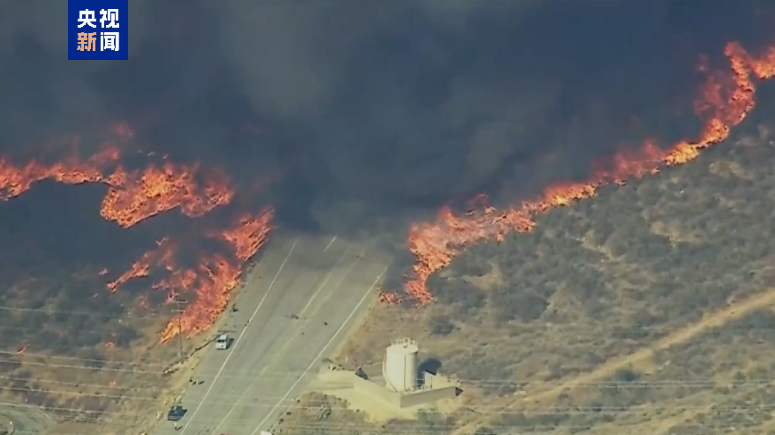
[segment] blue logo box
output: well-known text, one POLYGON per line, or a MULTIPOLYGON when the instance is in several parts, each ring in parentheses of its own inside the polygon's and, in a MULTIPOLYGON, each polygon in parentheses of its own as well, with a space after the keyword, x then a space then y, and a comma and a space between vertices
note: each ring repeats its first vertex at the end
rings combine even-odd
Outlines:
POLYGON ((68 0, 68 60, 128 60, 128 0, 68 0))

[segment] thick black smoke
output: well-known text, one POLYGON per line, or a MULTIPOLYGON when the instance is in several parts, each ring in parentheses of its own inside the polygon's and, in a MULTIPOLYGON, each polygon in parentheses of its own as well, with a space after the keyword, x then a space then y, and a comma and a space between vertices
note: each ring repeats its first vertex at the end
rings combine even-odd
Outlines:
POLYGON ((138 128, 139 141, 181 159, 219 163, 243 183, 280 169, 286 176, 272 188, 287 215, 304 215, 333 230, 339 223, 397 210, 436 207, 440 202, 485 190, 502 199, 516 198, 552 180, 582 175, 596 158, 649 135, 670 139, 693 136, 697 129, 689 109, 699 80, 694 71, 698 53, 720 55, 727 40, 761 41, 772 17, 752 1, 688 2, 684 0, 530 0, 516 1, 430 0, 225 1, 131 1, 131 60, 124 62, 70 62, 66 61, 64 1, 30 0, 1 5, 0 122, 4 149, 28 147, 51 133, 74 128, 89 129, 114 119, 125 119, 138 128))

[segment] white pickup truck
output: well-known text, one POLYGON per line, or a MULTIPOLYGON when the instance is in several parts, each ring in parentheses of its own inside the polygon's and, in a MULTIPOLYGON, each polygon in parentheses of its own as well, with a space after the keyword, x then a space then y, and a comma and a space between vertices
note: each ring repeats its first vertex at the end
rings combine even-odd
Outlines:
POLYGON ((226 333, 222 333, 224 334, 221 334, 216 338, 215 343, 216 350, 224 350, 228 349, 231 341, 229 337, 226 333))

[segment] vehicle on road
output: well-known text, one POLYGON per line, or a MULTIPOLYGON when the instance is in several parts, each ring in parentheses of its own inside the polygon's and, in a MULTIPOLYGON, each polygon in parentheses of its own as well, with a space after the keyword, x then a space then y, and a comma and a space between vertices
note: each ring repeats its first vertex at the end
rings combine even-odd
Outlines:
POLYGON ((175 405, 169 408, 167 416, 167 421, 178 421, 182 419, 186 412, 186 410, 180 405, 175 405))
POLYGON ((222 333, 224 334, 221 334, 217 337, 215 342, 215 346, 217 350, 225 350, 229 347, 231 340, 227 333, 222 333))

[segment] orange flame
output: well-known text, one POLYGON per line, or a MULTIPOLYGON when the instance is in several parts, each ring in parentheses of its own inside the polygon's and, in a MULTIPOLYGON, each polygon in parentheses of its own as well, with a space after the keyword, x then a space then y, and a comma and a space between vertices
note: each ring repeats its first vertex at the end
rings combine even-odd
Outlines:
POLYGON ((237 258, 242 261, 246 261, 255 254, 266 239, 272 228, 271 223, 273 216, 273 210, 269 209, 255 217, 249 214, 241 216, 238 221, 238 225, 230 229, 224 230, 220 235, 234 250, 237 258))
POLYGON ((213 177, 204 178, 204 185, 200 187, 195 178, 198 171, 198 166, 189 167, 165 162, 161 169, 150 166, 143 171, 127 172, 119 166, 105 181, 111 186, 102 203, 101 214, 105 219, 116 221, 121 227, 128 228, 150 217, 179 207, 184 215, 194 217, 202 216, 216 207, 230 202, 234 193, 226 183, 213 177))
POLYGON ((173 254, 168 238, 164 238, 157 242, 158 248, 154 250, 148 251, 142 255, 140 259, 133 263, 131 267, 116 279, 106 284, 111 293, 116 291, 118 287, 135 278, 147 277, 150 273, 152 263, 159 263, 173 254))
POLYGON ((227 308, 230 294, 241 282, 240 277, 245 262, 257 253, 266 240, 271 228, 271 221, 274 215, 274 209, 270 207, 261 212, 258 216, 245 215, 239 219, 237 225, 223 231, 222 236, 235 250, 236 262, 221 255, 213 255, 205 256, 195 270, 186 270, 176 269, 170 278, 154 284, 154 288, 166 289, 171 297, 184 289, 195 288, 196 300, 183 313, 179 313, 168 324, 162 334, 161 342, 167 342, 179 334, 184 332, 191 336, 208 329, 222 312, 227 308))
POLYGON ((103 183, 110 186, 101 206, 101 215, 106 219, 115 221, 124 228, 130 227, 150 217, 179 207, 185 215, 195 217, 203 215, 216 207, 230 202, 234 194, 226 182, 213 174, 207 174, 201 187, 197 182, 198 166, 176 165, 167 161, 159 168, 149 165, 145 170, 128 172, 118 165, 110 175, 105 175, 108 166, 116 163, 120 157, 120 150, 112 144, 106 144, 98 153, 84 161, 80 160, 75 152, 60 162, 48 165, 34 160, 22 166, 17 166, 4 158, 0 158, 0 199, 5 200, 15 197, 29 190, 34 183, 46 179, 51 179, 66 184, 103 183))
MULTIPOLYGON (((50 179, 67 184, 100 183, 107 185, 108 189, 101 205, 100 215, 126 229, 151 217, 177 208, 185 215, 193 217, 202 216, 217 207, 232 202, 234 192, 224 177, 217 173, 201 171, 198 165, 182 165, 166 161, 159 167, 150 165, 143 170, 129 171, 117 164, 121 154, 115 141, 108 141, 101 146, 101 151, 87 159, 79 159, 76 143, 71 154, 60 162, 47 164, 35 160, 23 165, 16 165, 4 158, 0 158, 0 200, 7 200, 28 191, 36 181, 50 179)), ((175 259, 179 247, 167 238, 158 241, 156 248, 145 253, 125 272, 107 284, 108 291, 113 292, 132 279, 150 276, 158 266, 166 271, 167 277, 152 284, 152 289, 167 290, 167 301, 175 301, 181 294, 193 293, 197 298, 164 329, 162 343, 182 332, 192 335, 207 329, 227 306, 230 292, 239 284, 243 266, 262 246, 269 234, 274 210, 269 208, 255 216, 246 213, 231 226, 213 233, 234 255, 203 255, 196 266, 189 268, 177 266, 175 259)), ((124 124, 116 124, 110 129, 117 139, 126 140, 134 137, 134 132, 124 124)), ((99 272, 100 277, 109 273, 106 269, 99 272)))
MULTIPOLYGON (((730 42, 723 51, 731 64, 731 72, 709 74, 695 108, 697 115, 705 121, 699 139, 693 142, 683 141, 666 150, 661 149, 651 142, 645 143, 639 151, 617 154, 606 168, 597 168, 586 182, 566 182, 547 187, 538 198, 506 210, 496 210, 490 207, 463 215, 455 215, 449 207, 443 208, 435 221, 413 224, 408 235, 409 249, 416 258, 412 278, 404 285, 407 296, 421 305, 432 301, 433 297, 426 284, 430 276, 446 266, 468 246, 486 239, 502 240, 507 233, 531 231, 535 225, 533 217, 552 208, 595 196, 601 186, 612 184, 624 184, 628 178, 638 178, 659 172, 661 167, 684 164, 696 158, 702 150, 727 138, 731 128, 741 123, 755 106, 755 86, 753 77, 763 80, 775 77, 775 46, 768 48, 761 56, 753 57, 738 43, 730 42)), ((383 293, 380 298, 386 302, 397 302, 401 298, 394 293, 383 293)), ((702 64, 700 70, 706 70, 702 64)))
POLYGON ((52 179, 67 184, 80 184, 90 182, 103 182, 102 168, 118 160, 121 152, 114 146, 106 143, 101 151, 85 161, 81 161, 75 152, 62 161, 49 165, 33 160, 22 166, 17 166, 4 158, 0 158, 0 200, 6 200, 17 196, 29 190, 34 183, 46 179, 52 179))
POLYGON ((178 246, 166 238, 159 241, 156 249, 146 252, 130 269, 115 280, 108 283, 108 288, 113 291, 130 280, 151 275, 155 266, 159 266, 168 272, 168 276, 151 284, 153 289, 167 291, 167 302, 174 302, 182 295, 190 293, 195 294, 195 299, 182 313, 178 313, 169 323, 162 334, 161 341, 166 342, 183 332, 191 336, 208 329, 217 319, 218 315, 227 308, 231 291, 240 284, 240 278, 245 262, 255 255, 267 239, 275 211, 270 206, 256 216, 244 215, 237 220, 236 224, 220 232, 218 237, 234 250, 234 258, 217 254, 203 255, 196 266, 192 268, 180 267, 175 261, 178 246))

